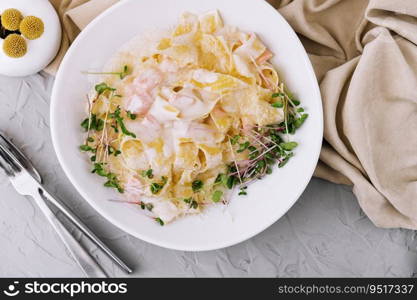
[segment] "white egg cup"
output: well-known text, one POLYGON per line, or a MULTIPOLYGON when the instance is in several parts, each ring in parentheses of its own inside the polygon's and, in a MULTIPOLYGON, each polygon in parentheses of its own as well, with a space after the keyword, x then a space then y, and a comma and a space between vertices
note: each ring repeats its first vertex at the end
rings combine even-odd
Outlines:
POLYGON ((30 16, 35 16, 43 20, 44 26, 44 32, 40 38, 33 40, 25 39, 27 43, 27 52, 23 57, 17 58, 12 58, 6 55, 3 50, 3 44, 4 40, 0 38, 0 74, 3 75, 16 77, 19 76, 27 76, 38 72, 45 68, 55 57, 60 47, 61 39, 61 25, 57 14, 54 8, 48 0, 0 0, 0 15, 5 10, 9 8, 14 8, 19 10, 23 15, 23 17, 30 16))

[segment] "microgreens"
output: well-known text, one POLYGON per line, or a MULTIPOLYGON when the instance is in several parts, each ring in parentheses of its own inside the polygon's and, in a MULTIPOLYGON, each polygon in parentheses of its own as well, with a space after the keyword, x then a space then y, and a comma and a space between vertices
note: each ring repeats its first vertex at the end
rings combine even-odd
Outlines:
POLYGON ((246 141, 246 142, 239 144, 239 150, 238 148, 237 153, 240 153, 244 151, 250 146, 250 142, 246 141))
POLYGON ((83 72, 84 74, 97 75, 118 75, 121 80, 122 80, 128 75, 131 73, 128 66, 126 65, 124 65, 122 70, 119 72, 83 72))
POLYGON ((123 193, 124 191, 122 187, 121 187, 116 175, 112 173, 108 173, 110 174, 107 174, 108 181, 104 184, 104 186, 113 188, 117 189, 119 193, 123 193))
MULTIPOLYGON (((286 126, 295 132, 297 128, 294 121, 298 119, 291 114, 288 119, 290 124, 275 124, 264 126, 255 126, 254 129, 245 132, 247 141, 239 144, 238 153, 248 151, 248 160, 235 161, 229 165, 226 174, 220 173, 215 180, 215 185, 222 184, 229 189, 233 189, 236 186, 240 186, 239 195, 247 195, 247 186, 255 180, 261 179, 266 175, 272 173, 273 166, 277 164, 280 168, 287 164, 290 159, 293 155, 293 151, 299 144, 293 141, 285 142, 281 136, 281 134, 286 132, 286 126)), ((299 117, 304 120, 307 117, 299 117)), ((275 97, 281 97, 280 95, 275 97)))
POLYGON ((95 163, 94 166, 93 170, 90 172, 95 173, 100 176, 105 177, 107 176, 107 174, 104 169, 104 163, 95 163))
POLYGON ((245 190, 247 190, 247 186, 242 186, 244 187, 241 187, 239 192, 238 195, 242 196, 243 195, 247 195, 247 191, 245 190))
POLYGON ((152 194, 156 194, 160 192, 163 188, 163 186, 161 184, 157 183, 152 183, 150 187, 152 194))
POLYGON ((119 128, 118 130, 117 126, 112 124, 110 127, 114 129, 115 133, 119 133, 119 128))
POLYGON ((274 98, 275 98, 282 97, 280 98, 285 97, 285 94, 283 93, 273 93, 271 97, 274 98))
POLYGON ((289 142, 285 143, 281 143, 280 146, 280 147, 287 151, 291 151, 297 147, 298 145, 298 143, 294 142, 289 142))
POLYGON ((237 183, 238 185, 238 178, 235 176, 229 176, 226 183, 227 188, 232 189, 237 183))
POLYGON ((294 120, 294 125, 297 129, 300 128, 305 121, 308 117, 310 115, 306 114, 302 114, 301 117, 298 118, 294 120))
POLYGON ((220 190, 216 190, 212 195, 212 201, 216 203, 220 201, 222 199, 223 195, 224 192, 220 190))
POLYGON ((198 205, 197 201, 193 200, 190 205, 190 208, 195 209, 199 208, 198 207, 198 205))
POLYGON ((116 89, 111 87, 106 84, 107 83, 102 82, 102 83, 96 85, 95 88, 95 89, 99 96, 100 95, 101 95, 107 91, 116 91, 116 89))
POLYGON ((192 190, 195 192, 197 192, 201 190, 204 184, 203 183, 201 180, 196 180, 192 182, 192 190))
POLYGON ((290 153, 285 156, 284 157, 278 165, 279 168, 281 168, 285 166, 291 157, 293 157, 293 153, 292 152, 290 153))
POLYGON ((162 226, 164 226, 164 222, 161 218, 157 217, 159 218, 155 218, 156 223, 157 222, 162 226))
POLYGON ((115 119, 117 124, 120 128, 123 134, 136 138, 136 135, 128 130, 125 126, 123 119, 123 118, 121 115, 121 110, 119 106, 118 106, 116 110, 108 116, 111 117, 109 118, 115 119))
POLYGON ((241 137, 240 135, 238 135, 234 136, 234 137, 230 139, 231 144, 234 145, 238 142, 241 137))
POLYGON ((145 205, 146 209, 149 209, 147 210, 152 211, 154 207, 152 203, 146 203, 145 205))
POLYGON ((226 186, 227 184, 228 176, 226 174, 222 173, 218 174, 218 175, 215 180, 215 185, 222 184, 220 185, 226 186))
POLYGON ((92 173, 96 173, 98 175, 102 177, 106 177, 108 181, 104 183, 104 186, 113 188, 117 189, 119 193, 123 193, 124 191, 120 184, 116 174, 110 172, 106 172, 104 168, 104 163, 94 163, 94 169, 93 167, 92 173))
POLYGON ((108 147, 108 151, 109 155, 113 155, 112 154, 117 157, 117 156, 121 154, 121 151, 117 149, 116 149, 112 146, 109 145, 108 147))
POLYGON ((137 117, 137 115, 132 113, 129 111, 127 111, 127 115, 131 120, 135 120, 137 117))
POLYGON ((153 169, 147 169, 149 170, 145 170, 141 172, 142 177, 146 177, 150 179, 152 179, 154 177, 153 173, 153 169))
POLYGON ((296 106, 300 105, 300 101, 296 99, 292 98, 290 98, 292 104, 296 106))
POLYGON ((277 108, 283 108, 284 106, 283 102, 281 101, 275 101, 277 102, 273 102, 271 105, 272 107, 277 108))
POLYGON ((152 203, 146 203, 142 201, 138 201, 136 202, 126 202, 129 203, 136 204, 140 205, 141 209, 143 210, 147 209, 148 211, 152 211, 152 210, 154 207, 152 203))
POLYGON ((150 185, 150 189, 152 194, 158 194, 164 187, 167 182, 167 178, 164 176, 161 177, 161 182, 155 182, 150 185))
POLYGON ((80 125, 82 125, 80 126, 86 130, 84 131, 93 130, 99 131, 103 130, 104 125, 104 121, 102 119, 96 118, 98 117, 94 114, 91 114, 91 116, 90 118, 86 118, 80 125))
POLYGON ((82 151, 85 152, 94 152, 97 150, 95 149, 90 146, 86 145, 82 145, 78 148, 82 151))
POLYGON ((184 202, 188 204, 190 208, 195 209, 199 208, 198 207, 198 203, 195 199, 194 201, 194 198, 190 197, 190 198, 183 199, 184 202))

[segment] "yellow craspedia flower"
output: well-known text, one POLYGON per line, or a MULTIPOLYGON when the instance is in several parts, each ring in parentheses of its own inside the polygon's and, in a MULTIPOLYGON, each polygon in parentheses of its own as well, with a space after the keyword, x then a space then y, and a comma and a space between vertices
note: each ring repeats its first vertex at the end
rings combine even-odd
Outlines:
POLYGON ((28 16, 24 18, 20 24, 20 32, 27 38, 31 40, 33 40, 39 38, 44 32, 44 24, 42 20, 41 19, 34 16, 28 16))
POLYGON ((13 58, 17 58, 21 57, 25 55, 27 51, 27 47, 26 40, 21 36, 17 34, 10 34, 4 41, 3 45, 3 49, 6 55, 13 58))
POLYGON ((19 29, 19 26, 23 18, 23 17, 20 11, 16 9, 10 8, 12 9, 6 9, 1 15, 1 21, 4 28, 11 31, 15 31, 19 29))

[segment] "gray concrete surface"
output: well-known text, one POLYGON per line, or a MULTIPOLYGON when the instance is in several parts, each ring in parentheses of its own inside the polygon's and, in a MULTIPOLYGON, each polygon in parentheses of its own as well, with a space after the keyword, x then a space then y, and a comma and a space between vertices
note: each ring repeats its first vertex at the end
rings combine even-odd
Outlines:
MULTIPOLYGON (((313 179, 301 198, 287 214, 272 226, 254 238, 229 248, 215 251, 197 253, 174 251, 157 247, 132 237, 116 228, 93 210, 77 193, 66 178, 56 159, 52 145, 49 130, 49 98, 54 79, 44 73, 25 78, 12 78, 0 77, 0 129, 9 135, 33 161, 44 177, 47 186, 69 204, 80 216, 112 249, 126 259, 136 269, 132 276, 143 277, 220 277, 290 277, 307 276, 316 277, 338 276, 417 277, 417 235, 414 231, 398 229, 380 229, 375 227, 363 213, 349 187, 336 185, 317 179, 313 179)), ((77 277, 83 275, 33 202, 16 194, 3 173, 0 172, 0 277, 77 277)), ((102 253, 82 239, 91 252, 103 265, 111 276, 126 276, 106 258, 102 253)))

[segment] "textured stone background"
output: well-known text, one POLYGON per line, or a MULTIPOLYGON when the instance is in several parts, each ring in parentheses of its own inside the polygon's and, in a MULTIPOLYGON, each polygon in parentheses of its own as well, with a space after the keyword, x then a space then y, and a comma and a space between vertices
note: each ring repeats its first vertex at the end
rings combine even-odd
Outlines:
MULTIPOLYGON (((51 142, 49 130, 49 98, 54 79, 44 74, 38 74, 27 78, 12 78, 0 77, 0 129, 13 139, 33 161, 43 176, 47 186, 68 203, 91 228, 117 253, 124 257, 135 270, 134 276, 167 276, 214 277, 223 276, 255 277, 340 276, 417 277, 417 235, 415 231, 395 229, 389 230, 376 228, 361 211, 349 187, 336 185, 317 179, 312 180, 302 197, 286 215, 272 226, 257 236, 245 242, 223 250, 195 253, 167 250, 141 241, 117 229, 94 211, 77 193, 66 178, 57 161, 51 142)), ((81 272, 72 260, 61 242, 32 201, 17 195, 2 172, 0 173, 0 277, 47 277, 82 276, 81 272)), ((101 253, 83 239, 89 249, 105 267, 111 276, 126 276, 101 253)))

